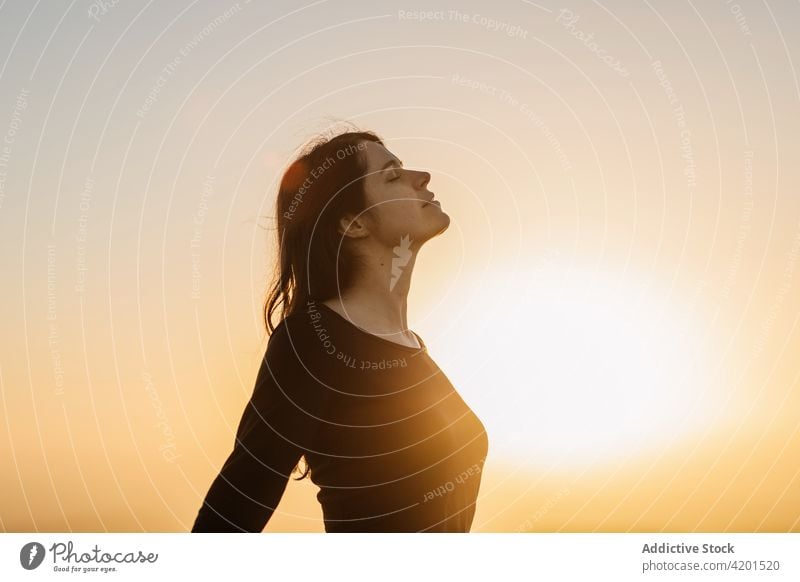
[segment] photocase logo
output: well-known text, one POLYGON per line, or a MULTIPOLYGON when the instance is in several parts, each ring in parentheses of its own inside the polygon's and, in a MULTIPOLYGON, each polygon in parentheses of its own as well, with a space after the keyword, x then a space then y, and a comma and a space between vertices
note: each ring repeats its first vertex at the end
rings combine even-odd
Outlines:
POLYGON ((395 255, 392 259, 392 274, 389 287, 392 291, 402 273, 402 267, 407 265, 412 255, 410 248, 410 245, 413 241, 408 237, 411 235, 406 235, 401 238, 400 245, 393 247, 393 251, 395 255))
POLYGON ((45 557, 45 549, 43 545, 37 542, 30 542, 23 546, 20 552, 20 562, 23 568, 27 570, 32 570, 38 567, 43 561, 45 557))

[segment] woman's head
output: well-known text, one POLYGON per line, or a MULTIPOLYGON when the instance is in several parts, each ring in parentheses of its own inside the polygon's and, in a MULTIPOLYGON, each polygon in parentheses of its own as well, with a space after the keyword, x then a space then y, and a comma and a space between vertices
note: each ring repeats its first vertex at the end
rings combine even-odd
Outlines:
POLYGON ((371 251, 390 250, 400 244, 403 239, 414 241, 416 247, 445 230, 449 226, 450 217, 442 211, 440 204, 434 200, 434 194, 426 189, 431 177, 428 172, 404 168, 401 160, 386 148, 382 142, 365 142, 363 155, 366 167, 366 175, 363 181, 364 211, 354 217, 347 214, 340 219, 340 228, 345 237, 344 242, 361 251, 371 251))
POLYGON ((401 161, 388 150, 378 135, 368 131, 350 131, 327 138, 316 138, 287 168, 280 183, 276 204, 278 257, 276 277, 264 307, 265 322, 270 332, 274 329, 273 316, 280 305, 283 315, 288 315, 311 298, 322 300, 337 296, 352 285, 364 263, 361 259, 365 253, 385 248, 390 250, 401 243, 401 239, 412 241, 416 247, 447 228, 451 219, 432 200, 434 195, 427 190, 430 173, 402 168, 401 161))

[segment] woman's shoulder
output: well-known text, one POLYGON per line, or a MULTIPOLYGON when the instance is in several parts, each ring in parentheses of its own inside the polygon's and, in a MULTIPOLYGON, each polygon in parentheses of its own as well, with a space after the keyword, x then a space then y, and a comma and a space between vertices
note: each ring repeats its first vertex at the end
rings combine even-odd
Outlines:
POLYGON ((269 343, 278 342, 282 343, 287 341, 294 337, 299 338, 306 335, 304 323, 300 313, 295 313, 284 316, 275 327, 269 337, 269 343))
POLYGON ((315 377, 324 372, 328 358, 321 352, 318 341, 310 330, 308 322, 304 321, 302 312, 284 316, 273 330, 269 338, 262 362, 260 375, 265 380, 273 378, 280 383, 291 386, 296 390, 296 381, 305 380, 310 376, 315 377))
POLYGON ((268 352, 285 352, 310 354, 319 351, 319 339, 314 330, 313 322, 304 311, 298 310, 283 317, 274 329, 268 340, 268 352))

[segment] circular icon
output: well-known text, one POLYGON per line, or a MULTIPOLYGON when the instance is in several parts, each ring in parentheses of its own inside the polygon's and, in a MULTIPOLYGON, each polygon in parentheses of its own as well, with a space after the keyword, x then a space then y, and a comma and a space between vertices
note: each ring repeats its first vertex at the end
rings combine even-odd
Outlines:
POLYGON ((20 552, 20 562, 23 568, 27 570, 32 570, 38 567, 44 559, 45 555, 45 549, 43 545, 37 542, 29 542, 23 546, 20 552))

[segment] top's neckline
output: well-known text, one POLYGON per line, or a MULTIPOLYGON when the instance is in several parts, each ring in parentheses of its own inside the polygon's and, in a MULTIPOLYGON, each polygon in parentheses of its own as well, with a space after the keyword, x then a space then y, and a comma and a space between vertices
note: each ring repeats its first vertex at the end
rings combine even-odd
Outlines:
POLYGON ((367 331, 355 324, 321 301, 316 301, 315 304, 322 307, 337 318, 358 331, 376 340, 389 345, 395 348, 410 352, 422 352, 427 351, 427 347, 421 337, 415 332, 409 329, 418 340, 420 347, 409 346, 392 341, 367 331))

